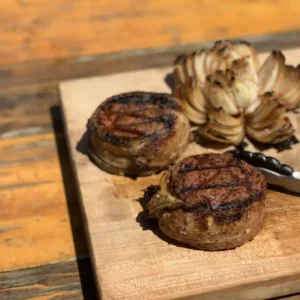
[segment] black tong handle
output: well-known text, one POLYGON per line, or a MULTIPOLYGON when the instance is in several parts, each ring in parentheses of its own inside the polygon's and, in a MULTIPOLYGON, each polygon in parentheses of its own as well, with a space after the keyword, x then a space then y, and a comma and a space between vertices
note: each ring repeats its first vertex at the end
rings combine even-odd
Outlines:
POLYGON ((252 152, 243 150, 230 150, 226 152, 233 154, 231 155, 246 162, 256 167, 267 169, 275 172, 282 175, 291 176, 294 172, 294 171, 290 166, 283 164, 280 163, 280 161, 273 157, 270 157, 265 155, 261 153, 252 152))

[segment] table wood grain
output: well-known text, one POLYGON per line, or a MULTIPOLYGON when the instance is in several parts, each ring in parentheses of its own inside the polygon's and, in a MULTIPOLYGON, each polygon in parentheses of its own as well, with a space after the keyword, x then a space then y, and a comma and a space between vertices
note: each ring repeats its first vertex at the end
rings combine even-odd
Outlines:
POLYGON ((103 0, 99 1, 87 0, 54 0, 50 1, 38 0, 1 0, 0 5, 0 27, 2 31, 0 39, 0 62, 11 62, 47 58, 62 58, 89 54, 115 52, 127 49, 135 49, 173 45, 179 45, 190 42, 211 40, 244 36, 259 35, 300 29, 300 2, 293 0, 258 0, 254 1, 240 0, 183 0, 179 1, 165 0, 103 0))
POLYGON ((89 259, 87 258, 74 261, 64 262, 53 264, 0 273, 0 280, 1 284, 0 295, 0 299, 16 300, 33 299, 61 299, 65 300, 69 299, 76 300, 86 299, 91 300, 97 299, 97 295, 94 288, 93 275, 92 273, 89 259))
POLYGON ((202 1, 203 5, 198 16, 195 12, 199 1, 184 1, 170 7, 170 1, 145 1, 144 7, 137 1, 124 1, 120 8, 115 1, 79 1, 3 0, 0 4, 2 33, 0 39, 0 248, 0 299, 96 299, 88 252, 77 195, 73 188, 74 184, 62 123, 57 84, 60 80, 168 65, 178 54, 210 44, 209 40, 226 37, 237 37, 254 34, 248 38, 260 51, 300 45, 299 18, 292 17, 299 13, 299 4, 289 1, 255 1, 252 7, 244 7, 244 1, 227 1, 228 6, 219 22, 215 22, 213 16, 222 1, 202 1), (157 24, 158 14, 152 18, 160 8, 165 11, 164 20, 157 24), (133 16, 139 9, 145 11, 148 16, 133 16), (96 21, 89 18, 95 13, 103 17, 96 21), (180 42, 173 37, 180 31, 180 42), (263 27, 267 13, 270 21, 263 27), (243 11, 249 16, 244 19, 240 15, 243 11), (220 32, 221 22, 227 29, 220 32), (161 28, 162 26, 172 28, 165 31, 161 28), (122 28, 126 31, 119 37, 122 28), (237 27, 233 21, 243 25, 237 27))

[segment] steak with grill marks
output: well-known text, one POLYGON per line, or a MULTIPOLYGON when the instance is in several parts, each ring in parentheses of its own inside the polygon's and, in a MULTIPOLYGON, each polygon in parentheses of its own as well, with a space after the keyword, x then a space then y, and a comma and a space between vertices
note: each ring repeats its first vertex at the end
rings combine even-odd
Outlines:
POLYGON ((149 215, 158 219, 160 229, 168 236, 178 241, 203 250, 222 250, 234 248, 242 245, 256 236, 263 227, 265 215, 266 180, 263 174, 245 162, 234 157, 229 153, 223 154, 206 154, 190 156, 170 167, 162 176, 159 190, 154 193, 148 203, 149 215))
POLYGON ((89 153, 92 160, 101 168, 111 173, 122 175, 139 176, 148 175, 159 171, 165 168, 176 160, 186 148, 190 140, 190 127, 188 119, 182 113, 182 108, 180 102, 175 98, 168 94, 141 92, 133 92, 114 96, 108 99, 99 106, 88 121, 89 149, 89 153))

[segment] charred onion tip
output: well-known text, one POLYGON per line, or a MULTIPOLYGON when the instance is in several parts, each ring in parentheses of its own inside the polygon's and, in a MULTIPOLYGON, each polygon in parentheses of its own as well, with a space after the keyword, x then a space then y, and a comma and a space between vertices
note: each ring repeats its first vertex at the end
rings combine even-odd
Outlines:
POLYGON ((215 84, 220 87, 223 88, 224 86, 220 81, 216 80, 214 80, 214 84, 215 84))
POLYGON ((180 64, 184 64, 186 61, 186 56, 185 55, 181 55, 177 57, 174 62, 174 65, 180 64))

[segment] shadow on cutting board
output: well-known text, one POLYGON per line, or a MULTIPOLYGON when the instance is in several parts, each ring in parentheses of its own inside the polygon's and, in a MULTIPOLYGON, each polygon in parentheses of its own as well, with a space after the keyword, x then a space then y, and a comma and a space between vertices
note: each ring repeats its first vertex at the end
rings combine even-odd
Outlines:
POLYGON ((86 130, 79 141, 78 142, 76 148, 77 151, 82 154, 88 156, 88 131, 86 130))
POLYGON ((66 135, 64 129, 62 112, 59 106, 50 107, 50 110, 53 128, 55 135, 56 143, 60 164, 64 185, 64 190, 68 207, 68 211, 72 230, 73 238, 76 254, 77 262, 81 284, 82 292, 85 300, 93 300, 97 299, 97 291, 94 279, 91 262, 88 256, 88 244, 87 239, 82 222, 82 214, 80 210, 78 193, 75 187, 77 186, 72 167, 71 159, 69 154, 66 135))

